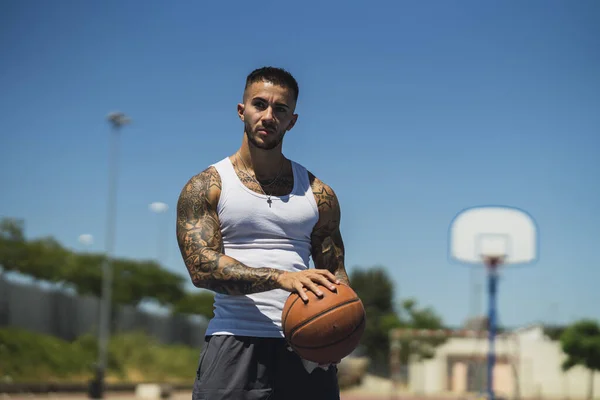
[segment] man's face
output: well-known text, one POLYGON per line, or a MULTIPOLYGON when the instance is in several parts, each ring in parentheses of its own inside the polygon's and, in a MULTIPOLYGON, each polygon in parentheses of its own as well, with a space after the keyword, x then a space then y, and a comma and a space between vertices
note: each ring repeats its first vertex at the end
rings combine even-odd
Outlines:
POLYGON ((286 132, 292 129, 298 117, 294 113, 296 104, 291 90, 268 82, 261 81, 251 84, 246 90, 244 104, 238 104, 238 115, 244 123, 245 132, 251 145, 264 150, 272 150, 280 145, 286 132))

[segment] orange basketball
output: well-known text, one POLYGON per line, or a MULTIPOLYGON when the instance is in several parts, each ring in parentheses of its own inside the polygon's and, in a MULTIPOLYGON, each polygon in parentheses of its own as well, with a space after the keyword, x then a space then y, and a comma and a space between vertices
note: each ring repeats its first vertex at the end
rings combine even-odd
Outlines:
POLYGON ((311 291, 306 292, 309 300, 306 304, 297 293, 290 294, 284 306, 282 314, 282 325, 284 334, 288 343, 297 354, 304 359, 322 364, 337 362, 351 353, 358 345, 364 331, 366 322, 366 315, 362 302, 355 292, 347 285, 341 284, 336 285, 337 292, 333 292, 322 286, 323 297, 319 298, 311 291))

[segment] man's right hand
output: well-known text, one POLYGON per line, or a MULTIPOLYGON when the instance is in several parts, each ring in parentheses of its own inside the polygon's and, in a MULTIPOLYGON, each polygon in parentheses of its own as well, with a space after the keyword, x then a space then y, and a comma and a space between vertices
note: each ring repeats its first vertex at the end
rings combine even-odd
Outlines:
POLYGON ((316 296, 321 297, 324 295, 318 285, 322 285, 335 293, 336 289, 335 284, 340 284, 340 282, 330 271, 323 269, 307 269, 307 270, 296 272, 285 272, 279 276, 277 281, 280 288, 292 292, 297 292, 304 302, 308 302, 308 297, 304 291, 308 290, 312 291, 316 296))

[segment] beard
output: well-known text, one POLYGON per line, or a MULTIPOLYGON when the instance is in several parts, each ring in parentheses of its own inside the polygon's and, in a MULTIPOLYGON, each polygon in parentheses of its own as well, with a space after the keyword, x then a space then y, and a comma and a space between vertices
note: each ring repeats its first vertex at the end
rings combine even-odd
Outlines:
POLYGON ((275 148, 281 144, 285 135, 285 131, 277 133, 279 134, 275 137, 269 137, 267 142, 267 140, 260 142, 257 139, 258 134, 254 132, 250 126, 245 123, 245 129, 246 135, 250 143, 255 147, 264 150, 271 150, 275 148))

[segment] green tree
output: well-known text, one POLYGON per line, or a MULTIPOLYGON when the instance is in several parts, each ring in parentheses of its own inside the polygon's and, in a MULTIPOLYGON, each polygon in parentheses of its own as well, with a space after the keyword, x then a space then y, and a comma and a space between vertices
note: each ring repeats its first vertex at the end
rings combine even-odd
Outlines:
MULTIPOLYGON (((395 286, 385 267, 381 266, 376 266, 371 268, 353 268, 350 275, 351 285, 363 302, 367 316, 367 325, 361 342, 374 364, 387 371, 390 350, 389 335, 390 330, 397 328, 430 329, 439 329, 443 327, 442 319, 430 308, 419 308, 415 299, 406 299, 396 306, 395 297, 395 286)), ((415 354, 421 358, 432 357, 434 348, 445 340, 441 339, 414 339, 403 343, 402 362, 406 363, 410 354, 415 354)))
MULTIPOLYGON (((71 287, 79 294, 100 297, 102 288, 102 269, 105 258, 104 254, 77 253, 65 248, 51 236, 27 241, 24 236, 22 220, 4 219, 0 221, 0 263, 4 271, 15 271, 35 279, 55 283, 65 287, 71 287)), ((113 258, 111 265, 113 272, 113 305, 138 305, 143 301, 152 299, 163 306, 177 304, 185 295, 184 285, 186 278, 181 275, 170 272, 154 261, 113 258)))
POLYGON ((388 333, 390 329, 401 326, 401 322, 394 309, 394 284, 384 267, 380 266, 369 268, 353 268, 349 277, 352 287, 360 298, 366 311, 366 326, 361 343, 374 365, 386 365, 389 352, 388 333))
MULTIPOLYGON (((102 279, 102 265, 105 258, 103 254, 83 253, 72 253, 67 259, 63 269, 64 277, 64 284, 73 287, 78 294, 100 297, 101 293, 102 279)), ((117 274, 116 279, 120 278, 117 274)))
POLYGON ((543 327, 544 334, 550 338, 550 339, 555 341, 559 341, 561 336, 567 328, 564 326, 552 325, 548 325, 543 327))
POLYGON ((587 368, 590 372, 588 391, 588 399, 593 399, 594 389, 593 381, 595 371, 600 371, 600 325, 596 321, 585 319, 577 322, 571 325, 561 334, 560 339, 562 349, 566 356, 566 358, 562 365, 562 369, 566 371, 577 365, 587 368))
POLYGON ((45 237, 38 239, 29 241, 25 243, 22 256, 18 266, 18 272, 36 279, 54 283, 59 283, 64 282, 64 273, 63 269, 67 263, 70 251, 66 249, 57 241, 51 237, 45 237))
POLYGON ((15 271, 37 280, 42 280, 50 282, 59 282, 63 279, 61 269, 65 262, 70 252, 61 246, 61 244, 51 237, 46 237, 28 241, 24 235, 24 221, 8 218, 0 220, 0 263, 5 271, 15 271))
MULTIPOLYGON (((433 309, 429 307, 419 308, 416 299, 406 299, 401 302, 399 312, 403 328, 415 329, 432 330, 443 329, 444 327, 441 317, 435 313, 433 309)), ((410 356, 415 356, 419 359, 425 359, 433 357, 435 353, 435 348, 445 342, 446 338, 432 338, 416 337, 402 341, 403 349, 408 350, 401 353, 401 363, 408 363, 410 356)))
POLYGON ((9 271, 16 271, 24 254, 25 241, 24 232, 23 221, 15 219, 5 218, 0 221, 0 265, 2 268, 2 273, 9 271))
POLYGON ((390 313, 394 313, 394 297, 395 287, 393 281, 389 275, 386 268, 382 266, 376 266, 369 268, 355 268, 351 271, 350 278, 351 284, 354 289, 361 298, 365 308, 370 310, 376 315, 390 313))
POLYGON ((209 291, 196 291, 198 292, 188 293, 175 304, 172 311, 176 313, 201 315, 210 320, 214 315, 214 293, 209 291))
MULTIPOLYGON (((138 305, 143 301, 151 299, 162 305, 171 305, 176 303, 185 295, 184 286, 185 281, 184 277, 164 269, 158 263, 151 261, 117 258, 112 260, 111 267, 113 271, 113 304, 118 305, 138 305)), ((100 297, 102 288, 102 268, 106 257, 101 254, 84 253, 71 256, 64 270, 64 280, 73 286, 78 293, 100 297)))
POLYGON ((24 221, 19 219, 11 218, 3 218, 0 222, 0 238, 5 239, 9 239, 15 241, 25 241, 24 232, 24 221))
POLYGON ((137 304, 143 300, 153 299, 164 306, 177 304, 186 294, 184 287, 187 280, 183 275, 177 274, 167 270, 155 261, 142 260, 135 262, 135 267, 131 270, 133 273, 128 274, 129 282, 124 284, 123 291, 137 284, 139 292, 138 297, 131 300, 137 304))

